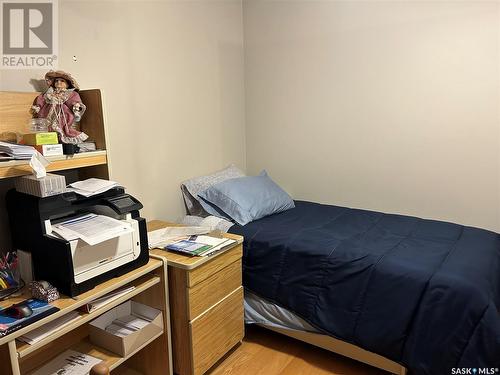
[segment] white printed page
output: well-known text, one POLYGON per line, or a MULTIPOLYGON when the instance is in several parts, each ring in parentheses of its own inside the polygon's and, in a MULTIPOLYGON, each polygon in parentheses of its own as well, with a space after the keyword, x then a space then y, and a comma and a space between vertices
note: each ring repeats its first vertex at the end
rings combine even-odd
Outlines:
POLYGON ((64 238, 68 240, 75 237, 81 239, 90 245, 94 245, 127 233, 131 233, 133 230, 130 224, 125 222, 108 217, 108 216, 92 214, 87 214, 52 226, 52 230, 64 238))

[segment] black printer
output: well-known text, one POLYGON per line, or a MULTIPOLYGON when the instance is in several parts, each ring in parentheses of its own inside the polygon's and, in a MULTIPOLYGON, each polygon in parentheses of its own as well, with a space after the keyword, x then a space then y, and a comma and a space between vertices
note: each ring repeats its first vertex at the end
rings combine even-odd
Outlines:
POLYGON ((6 198, 14 247, 31 253, 34 275, 37 280, 46 280, 56 287, 61 293, 73 297, 91 289, 102 282, 124 274, 147 263, 149 258, 146 223, 144 218, 139 216, 139 210, 144 207, 138 200, 126 193, 122 187, 115 187, 107 191, 90 197, 81 196, 73 192, 42 198, 19 192, 14 189, 8 191, 6 198), (78 218, 89 213, 107 216, 120 220, 132 229, 122 235, 91 245, 80 239, 66 240, 54 234, 52 228, 59 223, 78 218))

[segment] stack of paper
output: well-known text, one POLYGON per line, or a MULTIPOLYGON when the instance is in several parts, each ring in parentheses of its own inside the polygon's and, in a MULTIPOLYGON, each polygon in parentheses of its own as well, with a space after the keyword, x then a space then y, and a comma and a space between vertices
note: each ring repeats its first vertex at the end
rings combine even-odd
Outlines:
POLYGON ((95 245, 104 241, 120 236, 124 234, 133 232, 133 229, 129 223, 111 218, 103 215, 89 214, 70 219, 52 226, 52 231, 68 241, 80 239, 91 245, 95 245))
POLYGON ((206 234, 211 231, 211 227, 199 226, 181 226, 177 227, 168 227, 153 231, 148 232, 148 243, 150 249, 158 247, 162 248, 171 243, 176 242, 183 239, 188 239, 189 236, 193 235, 206 234))
POLYGON ((76 192, 78 194, 88 197, 98 194, 102 193, 116 186, 118 186, 118 182, 95 178, 89 178, 89 179, 73 183, 68 186, 68 190, 76 192))
POLYGON ((31 159, 32 155, 36 153, 36 149, 31 146, 23 145, 0 141, 0 151, 7 154, 15 159, 31 159))
POLYGON ((204 235, 192 236, 186 240, 182 240, 169 244, 164 249, 179 252, 192 256, 209 256, 221 250, 225 249, 236 242, 236 240, 204 235))
POLYGON ((67 314, 48 323, 19 337, 19 340, 31 345, 36 343, 47 337, 53 333, 63 328, 81 317, 76 311, 72 311, 67 314))
POLYGON ((151 323, 151 319, 141 316, 132 315, 128 315, 116 319, 109 325, 107 326, 105 330, 110 333, 117 336, 124 337, 130 334, 140 330, 146 326, 151 323))

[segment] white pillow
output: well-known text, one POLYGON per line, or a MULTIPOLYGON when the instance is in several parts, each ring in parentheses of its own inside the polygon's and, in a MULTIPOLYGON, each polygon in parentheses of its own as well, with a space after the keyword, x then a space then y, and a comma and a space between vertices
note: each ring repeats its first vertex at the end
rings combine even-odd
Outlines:
POLYGON ((181 183, 181 188, 187 212, 190 215, 205 217, 211 215, 220 216, 213 212, 209 205, 200 202, 201 200, 198 196, 198 194, 213 185, 232 178, 244 177, 245 175, 242 171, 233 164, 232 164, 225 168, 210 174, 189 179, 181 183))

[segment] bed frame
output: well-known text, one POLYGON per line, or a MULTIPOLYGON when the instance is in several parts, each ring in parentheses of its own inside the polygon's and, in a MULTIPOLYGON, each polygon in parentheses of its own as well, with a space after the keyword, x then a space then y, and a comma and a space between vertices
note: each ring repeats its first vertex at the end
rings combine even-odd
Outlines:
POLYGON ((387 371, 394 374, 403 375, 407 375, 407 369, 398 363, 390 360, 382 356, 365 350, 352 344, 334 338, 326 335, 321 334, 290 329, 286 329, 274 327, 263 324, 256 324, 262 327, 273 331, 330 351, 353 359, 387 371))

